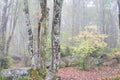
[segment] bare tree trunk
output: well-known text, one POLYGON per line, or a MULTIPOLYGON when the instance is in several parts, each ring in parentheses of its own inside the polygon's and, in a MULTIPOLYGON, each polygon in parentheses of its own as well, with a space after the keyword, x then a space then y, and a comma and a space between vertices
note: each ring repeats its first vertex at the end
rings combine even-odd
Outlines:
POLYGON ((5 48, 5 44, 6 36, 6 31, 8 19, 8 13, 7 15, 8 5, 8 0, 4 0, 5 6, 4 4, 2 15, 1 29, 2 34, 1 35, 2 40, 1 43, 1 49, 0 49, 2 54, 4 54, 4 56, 8 55, 4 52, 5 48))
POLYGON ((119 15, 118 13, 119 20, 119 30, 120 28, 120 0, 117 0, 118 6, 119 15))
POLYGON ((110 35, 105 39, 107 40, 105 40, 108 45, 108 50, 109 50, 118 46, 117 42, 119 31, 118 30, 119 28, 115 25, 117 25, 116 22, 115 15, 111 12, 113 11, 109 11, 107 22, 106 33, 106 35, 110 35))
POLYGON ((99 0, 94 0, 95 5, 97 14, 96 17, 97 17, 96 22, 97 28, 99 25, 99 0))
MULTIPOLYGON (((80 10, 80 3, 81 1, 79 0, 72 0, 73 4, 72 5, 72 37, 77 36, 79 34, 80 24, 80 13, 79 14, 80 10)), ((83 16, 84 18, 84 14, 85 14, 84 12, 83 16)), ((81 23, 82 24, 84 24, 84 22, 81 23)), ((84 2, 84 0, 82 1, 83 2, 84 2)), ((84 3, 83 5, 85 6, 84 3)), ((83 8, 83 10, 84 10, 84 9, 83 8)), ((83 27, 83 26, 82 25, 82 27, 83 27)))
POLYGON ((26 25, 28 33, 28 43, 29 41, 28 46, 28 51, 31 58, 31 65, 33 69, 35 68, 36 70, 36 66, 37 64, 35 62, 35 56, 36 56, 34 52, 33 45, 33 34, 30 21, 29 9, 28 4, 28 0, 24 0, 24 7, 25 5, 24 9, 25 15, 26 25))
MULTIPOLYGON (((19 10, 18 9, 18 5, 19 7, 18 2, 17 0, 16 2, 16 6, 14 14, 13 23, 10 24, 14 24, 9 27, 11 27, 11 31, 12 31, 10 34, 6 43, 5 53, 8 54, 10 45, 10 43, 14 34, 14 32, 16 25, 18 17, 18 15, 17 15, 19 10)), ((13 3, 13 2, 12 1, 12 3, 13 3)))
POLYGON ((104 1, 105 0, 99 0, 100 12, 99 10, 100 14, 99 12, 99 17, 100 21, 99 26, 100 33, 106 34, 104 33, 106 33, 105 28, 105 9, 104 11, 105 7, 104 4, 105 6, 104 1))
POLYGON ((52 31, 52 64, 50 68, 50 71, 48 75, 49 75, 47 78, 47 80, 56 80, 57 76, 57 72, 59 68, 60 60, 60 31, 61 17, 61 13, 63 0, 54 0, 54 5, 53 16, 52 31))
POLYGON ((86 7, 86 1, 85 0, 81 0, 82 13, 81 22, 82 31, 83 31, 85 26, 87 25, 86 22, 87 18, 86 20, 87 14, 86 10, 87 12, 86 7))

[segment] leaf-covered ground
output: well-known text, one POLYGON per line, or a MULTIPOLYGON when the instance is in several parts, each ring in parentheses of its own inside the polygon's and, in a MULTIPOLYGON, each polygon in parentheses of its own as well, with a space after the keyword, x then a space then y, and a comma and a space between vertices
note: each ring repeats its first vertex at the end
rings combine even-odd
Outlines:
MULTIPOLYGON (((70 68, 63 68, 58 71, 58 76, 62 78, 62 80, 114 80, 111 78, 119 77, 120 75, 120 67, 104 67, 96 69, 94 69, 86 70, 86 71, 73 68, 69 67, 70 68)), ((119 80, 120 80, 120 79, 116 79, 119 80)))

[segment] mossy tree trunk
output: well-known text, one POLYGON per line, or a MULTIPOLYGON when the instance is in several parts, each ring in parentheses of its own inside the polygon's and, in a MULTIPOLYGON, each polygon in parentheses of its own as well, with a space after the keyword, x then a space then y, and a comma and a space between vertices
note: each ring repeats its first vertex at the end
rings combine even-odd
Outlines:
POLYGON ((29 42, 28 45, 28 50, 30 54, 31 58, 31 62, 32 66, 31 64, 32 68, 31 75, 33 77, 39 78, 38 77, 43 80, 46 78, 47 71, 46 70, 46 48, 47 32, 47 28, 46 24, 48 15, 47 8, 47 0, 42 0, 40 1, 41 11, 41 16, 38 23, 38 30, 37 34, 38 32, 37 38, 38 38, 37 42, 38 40, 37 47, 37 53, 34 52, 33 47, 33 36, 32 29, 29 16, 29 12, 28 1, 26 0, 24 0, 24 3, 25 9, 24 9, 26 17, 26 24, 28 31, 28 39, 29 37, 28 42, 29 42))
POLYGON ((37 50, 38 48, 37 52, 38 50, 37 55, 37 59, 38 63, 37 68, 39 72, 39 74, 43 80, 47 79, 46 78, 47 73, 46 68, 46 49, 47 35, 47 26, 48 12, 47 4, 47 0, 41 0, 40 2, 41 12, 41 16, 39 20, 38 27, 38 41, 37 50))
POLYGON ((47 38, 47 34, 48 30, 47 32, 48 28, 48 23, 49 9, 47 7, 47 0, 44 0, 44 2, 45 3, 41 4, 41 12, 45 12, 41 14, 43 15, 41 16, 44 16, 44 18, 41 24, 42 25, 41 28, 41 37, 42 35, 41 40, 41 54, 43 62, 42 67, 41 74, 42 72, 42 78, 45 80, 47 75, 47 71, 46 60, 46 52, 47 38))

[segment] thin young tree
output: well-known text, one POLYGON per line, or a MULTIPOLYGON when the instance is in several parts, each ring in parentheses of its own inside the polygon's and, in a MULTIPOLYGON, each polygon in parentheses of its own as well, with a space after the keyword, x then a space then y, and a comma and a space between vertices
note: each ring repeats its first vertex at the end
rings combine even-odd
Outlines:
POLYGON ((119 30, 120 28, 120 0, 117 1, 118 5, 118 9, 119 15, 118 13, 119 21, 119 30))
MULTIPOLYGON (((6 37, 7 27, 9 15, 10 9, 11 3, 12 5, 12 0, 11 1, 5 0, 3 0, 4 4, 2 11, 2 16, 0 17, 2 17, 0 29, 0 34, 1 32, 0 37, 0 50, 1 54, 0 57, 4 57, 3 58, 7 56, 8 56, 8 55, 5 50, 6 44, 5 45, 6 41, 6 37)), ((0 67, 6 68, 1 64, 4 64, 3 60, 0 65, 0 67)))
POLYGON ((41 12, 41 16, 38 23, 38 32, 37 39, 38 37, 37 49, 38 53, 37 51, 37 61, 38 65, 37 63, 37 69, 42 79, 46 79, 47 72, 46 69, 46 49, 47 35, 47 26, 48 12, 47 4, 47 0, 41 0, 40 2, 41 12))
POLYGON ((1 29, 1 43, 0 47, 1 45, 0 49, 2 54, 4 54, 5 57, 7 55, 4 50, 5 50, 5 44, 6 36, 7 24, 9 15, 7 11, 9 11, 8 3, 9 5, 8 0, 4 0, 5 5, 4 6, 2 12, 2 16, 1 27, 0 31, 1 29))
POLYGON ((13 6, 11 9, 11 13, 12 11, 14 15, 11 15, 10 24, 10 31, 11 31, 9 35, 7 40, 6 41, 5 53, 8 54, 10 46, 10 43, 13 37, 16 26, 18 18, 19 6, 18 1, 13 0, 15 1, 11 0, 11 3, 15 3, 15 11, 13 6))
POLYGON ((100 11, 99 16, 99 22, 100 20, 99 25, 100 33, 106 34, 104 33, 106 33, 105 28, 105 5, 104 0, 99 0, 100 9, 99 13, 100 11))

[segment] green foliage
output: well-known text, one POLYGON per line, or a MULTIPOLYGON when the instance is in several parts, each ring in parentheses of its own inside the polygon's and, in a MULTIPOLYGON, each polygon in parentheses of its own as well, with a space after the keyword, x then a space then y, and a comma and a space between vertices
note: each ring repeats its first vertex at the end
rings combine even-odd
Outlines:
POLYGON ((68 44, 66 43, 69 43, 68 40, 65 40, 65 37, 68 37, 68 34, 64 32, 59 33, 61 34, 61 37, 63 37, 63 41, 62 39, 60 43, 61 51, 61 56, 63 57, 71 54, 68 53, 70 53, 69 50, 68 44))
POLYGON ((47 61, 51 60, 52 55, 49 53, 52 53, 52 50, 51 39, 49 35, 47 39, 46 49, 46 53, 47 61))
POLYGON ((120 80, 120 77, 118 76, 114 78, 108 78, 102 80, 120 80))
POLYGON ((5 77, 1 77, 1 80, 7 80, 7 78, 5 77))
POLYGON ((26 80, 26 78, 21 78, 18 80, 26 80))
MULTIPOLYGON (((69 54, 69 50, 68 46, 65 42, 61 42, 60 44, 61 50, 61 56, 65 56, 69 54)), ((52 53, 52 49, 51 38, 52 37, 48 36, 47 40, 47 44, 46 47, 47 45, 46 50, 47 56, 50 57, 51 56, 50 53, 52 53)), ((66 36, 68 35, 64 32, 59 33, 62 35, 60 36, 66 36)))
POLYGON ((36 69, 31 69, 27 72, 29 72, 29 76, 28 80, 34 80, 32 79, 38 80, 42 80, 43 75, 42 77, 40 73, 39 75, 39 71, 36 69))
POLYGON ((117 78, 113 79, 114 80, 120 80, 120 77, 115 77, 117 78))
POLYGON ((118 48, 113 48, 110 54, 108 54, 108 57, 115 57, 120 56, 120 47, 116 47, 118 48))
POLYGON ((2 61, 1 67, 5 69, 9 68, 12 63, 13 63, 13 59, 12 58, 7 56, 8 57, 4 57, 0 60, 2 61))
POLYGON ((12 80, 10 79, 14 80, 31 80, 26 78, 28 77, 24 77, 16 78, 17 77, 10 78, 12 79, 5 77, 1 77, 1 79, 0 80, 12 80))
POLYGON ((95 55, 102 52, 103 51, 104 51, 107 45, 108 44, 104 42, 104 40, 107 36, 104 34, 102 34, 96 33, 96 26, 87 26, 85 29, 87 30, 80 33, 80 34, 72 39, 73 41, 71 42, 74 42, 72 47, 71 48, 71 52, 73 56, 78 56, 79 54, 80 58, 80 64, 81 62, 80 67, 83 62, 84 64, 84 60, 88 57, 86 56, 89 56, 93 54, 95 55))
POLYGON ((71 54, 68 53, 70 53, 69 46, 68 48, 67 44, 61 43, 61 47, 60 45, 61 49, 61 56, 63 57, 71 54))
POLYGON ((118 48, 114 48, 112 49, 112 53, 120 52, 120 47, 116 47, 118 48))

